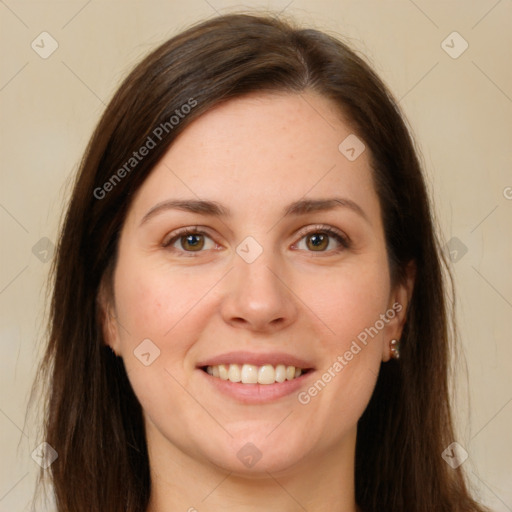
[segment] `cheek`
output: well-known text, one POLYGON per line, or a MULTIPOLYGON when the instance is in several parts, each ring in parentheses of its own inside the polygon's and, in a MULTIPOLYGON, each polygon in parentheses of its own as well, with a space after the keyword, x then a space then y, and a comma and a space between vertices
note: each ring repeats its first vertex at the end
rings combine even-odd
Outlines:
POLYGON ((374 325, 387 308, 390 286, 387 268, 381 258, 377 256, 373 258, 362 258, 358 261, 354 260, 352 264, 346 266, 338 272, 332 272, 320 281, 315 293, 310 295, 312 302, 312 308, 324 322, 329 329, 331 335, 329 339, 336 340, 335 345, 342 349, 345 343, 354 338, 366 329, 374 325))
POLYGON ((118 314, 118 318, 125 330, 134 341, 140 338, 152 338, 159 337, 169 329, 172 318, 169 318, 168 313, 170 311, 169 304, 175 300, 171 292, 162 281, 155 283, 136 272, 132 272, 125 278, 120 276, 116 291, 116 306, 118 314))
POLYGON ((156 415, 164 408, 166 415, 183 413, 180 400, 176 400, 176 396, 181 396, 178 382, 184 382, 183 368, 186 355, 195 337, 194 326, 186 322, 187 314, 201 295, 196 287, 192 286, 190 281, 176 278, 177 272, 171 272, 167 269, 151 265, 148 261, 128 256, 126 250, 124 258, 120 258, 117 265, 115 281, 116 307, 121 348, 121 353, 132 388, 147 414, 156 415), (143 355, 149 353, 145 361, 143 355), (174 409, 170 409, 171 403, 174 409))
POLYGON ((382 359, 382 344, 385 340, 382 317, 386 313, 390 287, 389 276, 386 270, 385 260, 377 255, 373 259, 366 258, 345 267, 339 272, 333 272, 329 278, 318 281, 322 286, 311 298, 311 309, 317 313, 325 328, 326 335, 318 340, 323 346, 324 359, 317 382, 304 398, 304 402, 308 401, 308 396, 319 405, 328 401, 330 414, 335 412, 339 417, 356 418, 363 412, 372 394, 382 359))
POLYGON ((132 338, 153 338, 163 341, 169 337, 173 329, 178 326, 190 311, 197 305, 207 286, 194 276, 188 276, 179 270, 172 271, 161 266, 150 266, 148 262, 131 260, 127 258, 119 263, 116 278, 116 307, 119 318, 132 338))

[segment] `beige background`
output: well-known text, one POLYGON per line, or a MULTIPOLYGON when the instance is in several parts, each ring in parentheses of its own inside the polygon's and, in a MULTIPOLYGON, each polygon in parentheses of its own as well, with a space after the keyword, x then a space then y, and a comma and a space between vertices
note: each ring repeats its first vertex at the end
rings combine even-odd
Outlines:
MULTIPOLYGON (((468 251, 452 263, 458 294, 458 318, 465 357, 458 378, 459 443, 470 453, 465 465, 477 496, 497 512, 512 511, 512 386, 510 375, 512 360, 512 273, 510 269, 512 249, 512 0, 453 1, 399 0, 350 1, 306 0, 237 3, 226 0, 190 0, 186 5, 173 1, 81 1, 37 2, 8 0, 0 2, 0 102, 1 150, 2 156, 0 202, 1 251, 0 288, 0 381, 2 393, 0 400, 1 465, 0 470, 0 511, 27 511, 38 467, 29 454, 40 442, 33 420, 25 421, 26 405, 43 334, 44 284, 48 268, 43 237, 55 243, 60 213, 69 189, 68 181, 75 171, 88 139, 100 115, 123 76, 146 52, 195 21, 223 12, 250 8, 282 10, 307 24, 343 37, 367 56, 396 95, 409 120, 422 153, 444 241, 455 247, 453 237, 468 251), (44 30, 58 42, 58 49, 45 60, 30 46, 44 30), (455 30, 470 46, 456 60, 445 52, 441 43, 455 30)), ((463 40, 451 37, 447 41, 453 52, 462 49, 463 40)))

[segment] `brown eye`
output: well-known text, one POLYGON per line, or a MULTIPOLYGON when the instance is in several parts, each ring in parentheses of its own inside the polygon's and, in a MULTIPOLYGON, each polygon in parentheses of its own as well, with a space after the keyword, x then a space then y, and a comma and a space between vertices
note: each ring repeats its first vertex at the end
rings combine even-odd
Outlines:
POLYGON ((324 250, 329 244, 329 236, 322 233, 313 233, 315 234, 305 236, 310 243, 306 242, 309 248, 311 248, 314 250, 324 250))
POLYGON ((210 240, 212 239, 204 232, 200 230, 187 228, 178 232, 167 241, 163 243, 163 247, 168 248, 179 255, 186 255, 186 253, 198 253, 203 252, 203 249, 213 248, 214 244, 212 240, 212 247, 205 247, 208 238, 210 240))
POLYGON ((327 227, 317 226, 312 230, 302 233, 302 239, 305 240, 306 249, 310 252, 325 253, 339 252, 342 250, 350 247, 349 239, 333 228, 327 227), (337 244, 337 248, 336 246, 328 250, 328 248, 333 238, 337 244))
POLYGON ((204 247, 204 240, 203 235, 199 234, 189 234, 187 235, 183 235, 179 237, 179 239, 182 248, 186 250, 199 251, 204 247))

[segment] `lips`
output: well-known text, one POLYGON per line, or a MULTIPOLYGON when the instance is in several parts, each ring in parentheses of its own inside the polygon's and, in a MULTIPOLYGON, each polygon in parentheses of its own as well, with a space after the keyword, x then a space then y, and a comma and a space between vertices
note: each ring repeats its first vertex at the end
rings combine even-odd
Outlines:
POLYGON ((259 402, 269 399, 276 399, 293 391, 314 369, 311 362, 291 354, 280 352, 258 353, 243 351, 226 353, 203 360, 198 363, 197 368, 203 371, 206 377, 219 389, 248 403, 252 401, 259 402))
POLYGON ((213 366, 236 364, 241 366, 245 364, 251 365, 259 367, 266 365, 271 365, 275 367, 279 365, 292 366, 299 368, 304 371, 314 369, 313 364, 309 361, 290 354, 280 352, 258 353, 242 351, 238 351, 221 354, 198 362, 197 367, 205 370, 208 366, 215 367, 213 366))

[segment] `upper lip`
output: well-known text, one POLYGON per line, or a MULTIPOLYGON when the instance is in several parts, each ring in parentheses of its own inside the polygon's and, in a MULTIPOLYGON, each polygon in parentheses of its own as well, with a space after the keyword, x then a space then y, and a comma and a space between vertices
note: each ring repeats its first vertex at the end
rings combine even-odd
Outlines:
POLYGON ((261 366, 268 364, 275 366, 282 364, 286 366, 293 366, 304 369, 313 369, 313 365, 309 362, 305 360, 290 354, 280 352, 258 353, 239 351, 235 351, 218 355, 198 362, 197 367, 215 366, 222 364, 228 365, 231 364, 249 364, 257 366, 261 366))

